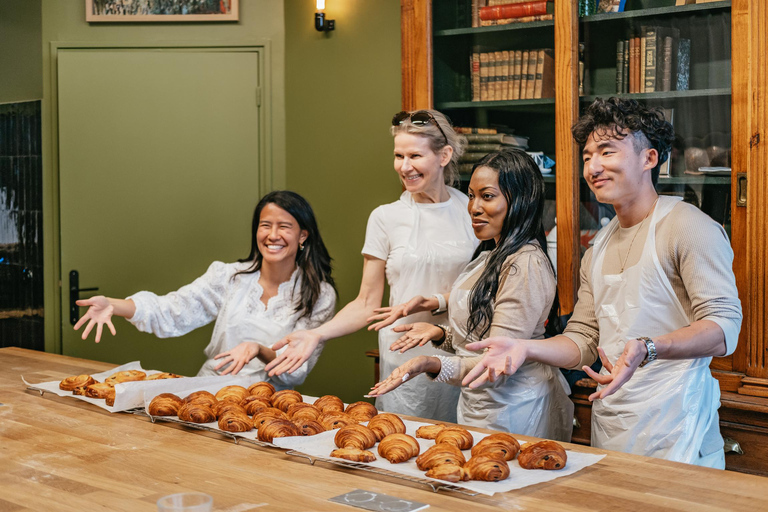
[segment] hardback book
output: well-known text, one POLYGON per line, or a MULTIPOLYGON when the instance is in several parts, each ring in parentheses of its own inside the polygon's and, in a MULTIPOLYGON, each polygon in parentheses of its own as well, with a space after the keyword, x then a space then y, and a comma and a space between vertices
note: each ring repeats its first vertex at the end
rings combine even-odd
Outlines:
POLYGON ((518 18, 505 18, 494 20, 480 20, 480 26, 489 26, 504 25, 516 23, 525 23, 537 21, 551 21, 555 18, 553 14, 546 14, 542 15, 539 15, 522 17, 518 18))
POLYGON ((656 60, 657 64, 656 83, 656 91, 667 91, 671 90, 673 85, 672 80, 673 70, 676 65, 677 43, 679 39, 680 33, 679 29, 674 27, 665 27, 661 26, 657 28, 657 45, 656 60), (669 88, 665 89, 664 81, 665 65, 669 66, 669 88), (665 51, 670 53, 665 56, 665 51), (665 50, 665 44, 669 45, 665 50))
POLYGON ((629 39, 630 43, 629 68, 629 93, 633 93, 637 92, 635 87, 636 82, 635 65, 637 56, 636 45, 637 39, 633 37, 629 39))
POLYGON ((480 101, 488 101, 488 83, 489 63, 488 52, 484 52, 480 54, 480 101))
POLYGON ((675 90, 689 90, 690 70, 690 53, 691 43, 690 39, 680 39, 678 43, 677 62, 676 86, 675 90))
POLYGON ((521 58, 521 67, 520 90, 519 99, 525 99, 526 97, 527 86, 528 76, 528 70, 529 50, 523 50, 521 58))
POLYGON ((454 132, 465 135, 474 134, 497 134, 497 128, 468 127, 454 127, 454 132))
POLYGON ((497 93, 497 100, 506 100, 510 99, 508 95, 509 57, 509 51, 503 51, 501 52, 496 52, 501 54, 500 61, 501 59, 501 64, 499 67, 500 75, 497 84, 498 88, 497 93))
POLYGON ((473 163, 460 163, 458 166, 458 170, 460 174, 471 174, 473 169, 474 165, 473 163))
POLYGON ((534 91, 534 98, 551 98, 555 97, 554 78, 555 71, 554 64, 554 51, 551 49, 539 49, 537 57, 537 64, 534 91))
POLYGON ((487 152, 482 152, 466 151, 459 159, 459 163, 474 163, 479 161, 489 153, 487 152))
POLYGON ((642 93, 645 92, 645 86, 646 56, 646 40, 645 35, 641 33, 640 40, 640 48, 639 57, 640 63, 639 84, 639 88, 638 92, 642 93))
POLYGON ((656 90, 658 33, 657 27, 651 26, 644 26, 640 29, 642 30, 644 45, 644 54, 643 71, 642 75, 644 81, 643 92, 655 92, 656 90))
POLYGON ((640 36, 634 37, 635 43, 635 57, 633 66, 634 78, 633 80, 634 84, 634 92, 637 93, 641 92, 641 77, 640 73, 641 69, 641 45, 640 36))
POLYGON ((480 101, 480 55, 479 48, 475 47, 471 56, 470 67, 471 65, 471 79, 472 101, 480 101))
POLYGON ((624 40, 618 40, 616 47, 616 93, 622 93, 623 89, 624 47, 624 40))
MULTIPOLYGON (((668 177, 672 174, 670 173, 671 157, 671 149, 666 156, 666 160, 660 167, 660 177, 668 177)), ((668 122, 673 126, 674 108, 663 108, 664 118, 668 122)))
POLYGON ((488 84, 487 91, 488 89, 487 98, 488 101, 495 101, 496 99, 496 56, 494 52, 488 52, 488 84))
POLYGON ((515 50, 508 50, 508 72, 506 84, 506 89, 505 96, 507 100, 513 100, 513 91, 515 55, 515 50))
POLYGON ((530 50, 529 53, 527 71, 526 94, 525 99, 533 99, 535 90, 535 82, 536 64, 538 56, 538 50, 530 50))
POLYGON ((630 48, 630 40, 625 38, 624 43, 624 52, 623 69, 622 76, 623 88, 622 93, 629 93, 629 68, 630 60, 629 56, 630 48))
POLYGON ((507 146, 512 146, 527 149, 528 147, 528 137, 512 134, 506 134, 501 133, 497 134, 470 134, 465 136, 469 144, 501 144, 507 146))
POLYGON ((479 0, 471 0, 471 21, 472 19, 471 26, 474 27, 480 27, 479 12, 479 5, 478 7, 479 0))
POLYGON ((671 36, 666 36, 663 41, 662 54, 662 65, 661 63, 662 70, 661 91, 668 92, 666 91, 671 91, 671 79, 672 73, 673 51, 674 41, 671 36))
POLYGON ((474 143, 468 145, 466 149, 467 152, 483 152, 487 153, 500 150, 502 148, 502 144, 498 143, 499 144, 483 144, 479 143, 475 144, 474 143))
POLYGON ((520 50, 516 50, 514 53, 513 75, 511 95, 511 100, 516 100, 520 99, 520 90, 522 67, 522 58, 523 52, 520 50))
POLYGON ((503 5, 491 6, 487 6, 480 9, 479 17, 481 21, 488 20, 511 18, 516 18, 554 13, 554 3, 550 0, 536 0, 520 3, 508 3, 503 5))

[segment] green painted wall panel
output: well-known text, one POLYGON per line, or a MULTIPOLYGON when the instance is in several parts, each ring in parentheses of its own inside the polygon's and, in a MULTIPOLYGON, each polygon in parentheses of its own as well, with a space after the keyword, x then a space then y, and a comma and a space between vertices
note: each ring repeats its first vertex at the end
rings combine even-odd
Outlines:
POLYGON ((22 102, 41 99, 43 92, 42 75, 41 0, 1 0, 0 5, 0 78, 0 103, 22 102))

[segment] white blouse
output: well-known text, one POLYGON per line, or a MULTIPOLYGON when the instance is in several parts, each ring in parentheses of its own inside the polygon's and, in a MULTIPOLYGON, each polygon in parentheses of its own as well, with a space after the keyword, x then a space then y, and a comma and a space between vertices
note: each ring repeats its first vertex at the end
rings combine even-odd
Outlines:
MULTIPOLYGON (((211 340, 204 352, 208 359, 199 371, 198 376, 218 375, 214 368, 220 361, 212 359, 215 355, 234 348, 244 341, 254 341, 268 347, 286 335, 297 330, 312 329, 329 320, 334 314, 336 295, 332 286, 325 282, 321 283, 321 292, 310 316, 299 319, 295 307, 300 302, 301 279, 298 269, 294 271, 290 279, 279 286, 277 294, 265 304, 260 300, 264 290, 259 283, 260 271, 235 276, 236 272, 250 268, 251 263, 225 263, 216 261, 212 263, 204 275, 176 291, 163 296, 147 291, 141 291, 129 297, 136 304, 136 312, 129 321, 140 331, 152 333, 161 338, 180 336, 216 320, 211 340)), ((321 343, 308 360, 294 373, 269 378, 264 370, 265 365, 256 357, 241 369, 240 375, 252 375, 258 380, 268 380, 280 389, 291 388, 302 383, 317 361, 323 348, 321 343)))

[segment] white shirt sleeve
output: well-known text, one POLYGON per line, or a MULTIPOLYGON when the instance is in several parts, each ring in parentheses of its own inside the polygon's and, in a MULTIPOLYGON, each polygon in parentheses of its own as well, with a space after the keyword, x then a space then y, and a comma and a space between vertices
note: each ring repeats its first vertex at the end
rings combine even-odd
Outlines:
POLYGON ((390 242, 387 229, 385 223, 385 213, 382 207, 378 207, 373 211, 369 217, 367 225, 364 246, 361 252, 379 259, 386 261, 390 251, 390 242))
POLYGON ((220 262, 213 262, 203 276, 175 291, 163 296, 159 296, 149 291, 141 291, 127 298, 135 302, 136 312, 129 321, 140 331, 152 333, 161 338, 181 336, 215 320, 220 310, 229 280, 233 273, 233 267, 220 262))

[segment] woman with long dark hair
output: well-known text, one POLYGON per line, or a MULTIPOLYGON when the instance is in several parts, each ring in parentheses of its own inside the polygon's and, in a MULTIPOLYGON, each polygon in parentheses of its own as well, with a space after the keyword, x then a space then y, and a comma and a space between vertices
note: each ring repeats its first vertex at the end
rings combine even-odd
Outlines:
MULTIPOLYGON (((410 360, 373 388, 372 396, 384 394, 424 372, 437 381, 457 385, 483 356, 464 347, 469 342, 500 335, 538 339, 557 329, 558 307, 554 270, 546 252, 546 241, 542 222, 544 199, 544 182, 537 165, 524 151, 510 150, 487 155, 475 166, 469 187, 469 211, 475 235, 482 241, 473 259, 453 284, 449 299, 449 326, 420 323, 397 326, 396 331, 405 333, 391 348, 402 352, 430 341, 440 348, 454 352, 455 356, 420 356, 410 360)), ((574 404, 568 399, 567 384, 558 369, 538 363, 527 364, 510 378, 503 377, 485 387, 474 389, 462 388, 458 406, 459 423, 545 438, 570 441, 574 404)), ((407 304, 382 313, 396 315, 431 306, 429 298, 416 297, 407 304)))
MULTIPOLYGON (((103 325, 107 325, 114 336, 116 332, 111 321, 112 315, 122 316, 143 332, 150 332, 162 338, 180 336, 216 320, 211 340, 205 351, 207 360, 199 371, 198 376, 234 374, 254 375, 255 379, 268 380, 263 367, 277 356, 269 347, 283 336, 298 329, 309 329, 320 325, 333 316, 336 298, 334 281, 331 275, 331 259, 321 237, 311 206, 303 197, 291 191, 274 191, 264 196, 255 208, 252 225, 252 241, 249 255, 235 263, 212 262, 205 274, 192 283, 162 297, 144 290, 125 299, 117 299, 98 296, 76 302, 80 306, 91 306, 75 326, 76 330, 88 322, 81 338, 85 339, 96 326, 96 343, 100 341, 103 325)), ((298 371, 271 379, 278 388, 288 388, 301 384, 314 365, 322 349, 321 345, 298 371)))

